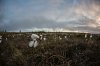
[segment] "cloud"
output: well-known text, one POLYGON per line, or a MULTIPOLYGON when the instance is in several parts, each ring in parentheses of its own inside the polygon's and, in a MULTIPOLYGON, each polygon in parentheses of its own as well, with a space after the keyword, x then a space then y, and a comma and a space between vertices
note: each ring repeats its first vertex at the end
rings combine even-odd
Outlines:
MULTIPOLYGON (((11 0, 9 2, 6 0, 4 0, 5 4, 5 5, 1 6, 4 7, 3 14, 4 17, 0 19, 0 28, 3 29, 7 29, 9 31, 14 31, 19 30, 21 29, 25 31, 25 30, 27 31, 31 30, 35 28, 40 30, 44 29, 46 30, 50 28, 50 31, 54 30, 55 28, 55 30, 70 31, 80 31, 85 32, 83 31, 90 32, 98 32, 100 27, 100 0, 49 0, 51 1, 47 0, 28 0, 30 1, 24 0, 19 0, 15 1, 11 0)), ((3 9, 2 7, 1 9, 3 9)), ((1 14, 1 10, 0 12, 1 14)))

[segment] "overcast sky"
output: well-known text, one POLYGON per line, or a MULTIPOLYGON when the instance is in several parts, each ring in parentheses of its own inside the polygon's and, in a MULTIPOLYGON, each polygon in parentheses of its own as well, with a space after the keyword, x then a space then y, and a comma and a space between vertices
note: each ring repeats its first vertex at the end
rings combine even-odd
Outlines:
POLYGON ((51 31, 71 31, 78 32, 76 31, 83 32, 100 33, 100 0, 0 0, 0 30, 2 30, 6 29, 8 31, 20 31, 18 30, 27 31, 42 30, 51 31))

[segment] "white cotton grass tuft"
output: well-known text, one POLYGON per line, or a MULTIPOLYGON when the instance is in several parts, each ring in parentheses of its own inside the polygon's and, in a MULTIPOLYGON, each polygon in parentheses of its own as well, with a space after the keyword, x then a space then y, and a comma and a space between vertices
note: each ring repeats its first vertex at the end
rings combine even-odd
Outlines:
POLYGON ((87 38, 87 34, 85 34, 85 38, 87 38))
POLYGON ((46 38, 44 36, 43 40, 46 41, 46 38))
POLYGON ((62 39, 59 35, 59 40, 63 40, 62 39))
POLYGON ((91 38, 94 36, 90 35, 90 39, 91 38))
POLYGON ((38 46, 38 42, 36 41, 30 41, 29 43, 29 47, 34 47, 34 48, 38 46))
POLYGON ((34 41, 30 41, 29 43, 29 47, 33 47, 34 43, 34 41))
POLYGON ((31 37, 32 41, 29 42, 29 47, 34 47, 34 48, 38 46, 37 38, 38 40, 39 36, 35 34, 34 34, 32 34, 31 37))
POLYGON ((0 39, 2 39, 2 36, 0 36, 0 39))
POLYGON ((0 44, 2 41, 3 40, 0 40, 0 44))
POLYGON ((39 38, 39 36, 35 34, 32 34, 31 36, 32 40, 39 38))
POLYGON ((67 36, 64 36, 64 38, 67 38, 67 36))
POLYGON ((43 35, 40 35, 40 39, 42 40, 43 39, 43 35))
POLYGON ((38 42, 36 40, 34 43, 34 48, 38 46, 38 42))
POLYGON ((2 41, 2 36, 0 36, 0 44, 2 41))

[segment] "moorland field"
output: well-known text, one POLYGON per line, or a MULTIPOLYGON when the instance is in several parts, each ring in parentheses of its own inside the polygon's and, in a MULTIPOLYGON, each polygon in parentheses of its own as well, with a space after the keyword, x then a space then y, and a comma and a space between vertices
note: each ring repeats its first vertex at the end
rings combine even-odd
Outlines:
POLYGON ((58 32, 0 32, 0 36, 2 36, 2 42, 0 44, 0 66, 100 66, 100 36, 99 34, 81 33, 76 33, 58 32), (32 47, 30 48, 28 45, 31 40, 32 40, 30 36, 32 35, 30 34, 36 34, 40 36, 39 40, 38 38, 37 40, 39 45, 36 48, 32 47))

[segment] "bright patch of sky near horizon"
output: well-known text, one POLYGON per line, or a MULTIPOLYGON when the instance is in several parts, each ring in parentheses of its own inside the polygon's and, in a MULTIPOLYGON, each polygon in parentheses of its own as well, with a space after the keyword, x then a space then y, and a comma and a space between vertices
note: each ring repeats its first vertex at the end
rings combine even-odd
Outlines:
POLYGON ((40 30, 41 30, 45 29, 49 31, 49 29, 53 31, 53 30, 58 31, 62 30, 63 31, 74 31, 85 32, 96 33, 100 33, 100 0, 0 0, 0 29, 6 29, 8 31, 17 31, 21 29, 23 31, 31 31, 35 29, 40 30))

